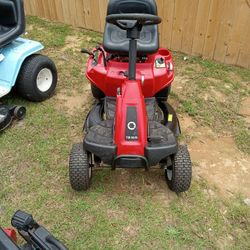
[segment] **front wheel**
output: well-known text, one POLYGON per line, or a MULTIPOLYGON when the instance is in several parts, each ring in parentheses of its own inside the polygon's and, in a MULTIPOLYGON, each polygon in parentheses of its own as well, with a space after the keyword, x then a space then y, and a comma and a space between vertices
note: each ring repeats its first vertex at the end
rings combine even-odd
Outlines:
POLYGON ((82 142, 77 144, 73 145, 70 156, 69 165, 69 177, 71 186, 74 190, 78 191, 82 191, 82 190, 86 191, 90 187, 92 175, 92 165, 90 164, 89 157, 88 153, 84 150, 82 142))
POLYGON ((165 175, 167 183, 170 189, 174 192, 179 193, 187 191, 190 188, 192 176, 192 164, 188 150, 186 145, 180 145, 176 154, 173 156, 171 165, 166 166, 165 171, 165 175))
POLYGON ((57 70, 55 65, 53 61, 47 57, 42 55, 35 54, 27 58, 24 62, 22 66, 16 83, 16 87, 19 94, 23 97, 31 101, 38 102, 44 101, 52 96, 55 90, 57 83, 57 70))

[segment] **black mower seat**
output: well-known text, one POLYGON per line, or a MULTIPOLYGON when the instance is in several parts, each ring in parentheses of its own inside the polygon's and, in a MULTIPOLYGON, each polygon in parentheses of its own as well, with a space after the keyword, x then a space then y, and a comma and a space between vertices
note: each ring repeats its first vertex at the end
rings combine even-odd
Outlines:
POLYGON ((23 0, 0 0, 0 48, 6 45, 14 40, 18 37, 24 32, 25 28, 25 17, 23 4, 23 0))
MULTIPOLYGON (((155 0, 110 0, 108 7, 107 15, 125 13, 143 13, 148 14, 157 15, 157 8, 155 0)), ((115 54, 124 55, 128 55, 129 49, 129 41, 126 31, 121 29, 113 24, 106 23, 104 35, 104 48, 107 52, 115 54)), ((158 25, 152 25, 150 26, 144 26, 137 44, 137 50, 139 55, 145 55, 152 54, 158 51, 159 47, 159 42, 158 25)))

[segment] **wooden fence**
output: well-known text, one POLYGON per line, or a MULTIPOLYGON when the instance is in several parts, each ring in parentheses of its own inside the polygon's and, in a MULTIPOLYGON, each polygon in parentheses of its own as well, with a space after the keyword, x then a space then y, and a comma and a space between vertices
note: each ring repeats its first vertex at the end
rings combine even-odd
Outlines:
MULTIPOLYGON (((157 0, 159 15, 163 18, 163 22, 160 27, 161 45, 175 51, 180 51, 188 54, 201 56, 221 62, 229 64, 238 65, 246 68, 250 68, 250 0, 157 0)), ((30 15, 34 15, 48 19, 70 24, 76 27, 81 27, 97 31, 103 31, 105 23, 105 18, 108 0, 24 0, 25 4, 26 13, 30 15)))

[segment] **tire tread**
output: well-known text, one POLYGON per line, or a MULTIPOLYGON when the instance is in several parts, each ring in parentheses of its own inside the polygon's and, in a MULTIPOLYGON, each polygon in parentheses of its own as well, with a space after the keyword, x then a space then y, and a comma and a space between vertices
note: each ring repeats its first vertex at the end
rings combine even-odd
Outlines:
POLYGON ((179 145, 178 150, 178 151, 174 157, 174 161, 173 178, 170 182, 167 178, 167 182, 171 190, 177 193, 185 192, 186 191, 190 188, 191 184, 192 176, 192 164, 188 150, 186 145, 179 145))
POLYGON ((70 155, 69 166, 69 173, 70 183, 72 188, 77 191, 82 191, 82 190, 86 191, 90 186, 89 169, 89 165, 88 156, 87 152, 83 149, 83 145, 82 143, 78 143, 73 145, 70 155))

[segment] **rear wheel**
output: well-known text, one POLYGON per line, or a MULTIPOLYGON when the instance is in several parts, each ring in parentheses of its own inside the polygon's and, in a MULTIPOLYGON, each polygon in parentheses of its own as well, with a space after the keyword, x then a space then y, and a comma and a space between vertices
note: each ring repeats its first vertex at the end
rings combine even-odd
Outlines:
POLYGON ((83 190, 85 191, 90 187, 92 175, 92 165, 90 164, 89 157, 88 153, 84 150, 83 145, 84 144, 81 143, 73 145, 70 156, 69 165, 69 173, 70 183, 72 188, 77 191, 81 191, 83 190))
POLYGON ((105 95, 99 88, 92 84, 91 85, 92 96, 93 94, 94 98, 99 99, 101 99, 105 97, 105 95))
POLYGON ((171 86, 167 87, 158 92, 155 96, 157 100, 158 99, 160 101, 167 101, 171 90, 171 86))
POLYGON ((192 176, 192 165, 189 153, 186 145, 180 145, 177 152, 173 157, 171 165, 166 166, 165 170, 165 174, 166 180, 168 185, 171 190, 177 193, 185 192, 186 191, 190 188, 192 176))
POLYGON ((57 72, 56 67, 52 60, 45 56, 36 54, 27 58, 24 62, 22 66, 17 80, 16 87, 19 94, 23 97, 31 101, 40 102, 45 100, 52 96, 55 90, 57 83, 57 72))

